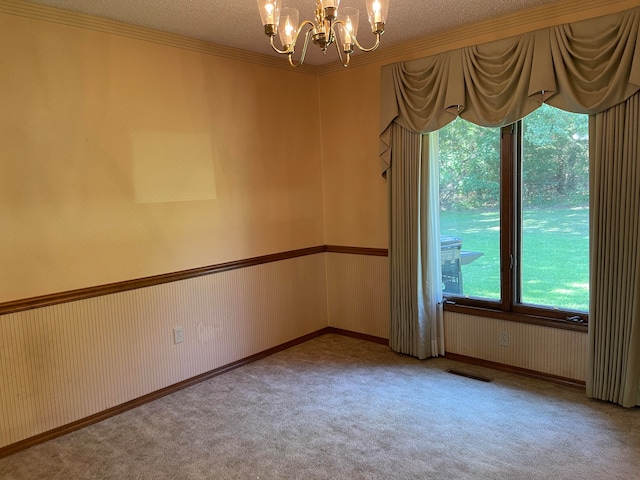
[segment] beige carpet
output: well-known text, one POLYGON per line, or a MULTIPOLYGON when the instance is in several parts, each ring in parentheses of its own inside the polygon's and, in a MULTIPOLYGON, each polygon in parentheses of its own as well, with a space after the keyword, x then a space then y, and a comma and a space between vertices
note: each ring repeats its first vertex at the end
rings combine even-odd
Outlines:
POLYGON ((640 479, 640 409, 628 409, 587 399, 583 391, 441 359, 420 361, 393 353, 385 346, 336 335, 326 335, 84 429, 0 460, 1 479, 540 479, 640 479), (451 367, 493 378, 489 384, 445 372, 451 367))

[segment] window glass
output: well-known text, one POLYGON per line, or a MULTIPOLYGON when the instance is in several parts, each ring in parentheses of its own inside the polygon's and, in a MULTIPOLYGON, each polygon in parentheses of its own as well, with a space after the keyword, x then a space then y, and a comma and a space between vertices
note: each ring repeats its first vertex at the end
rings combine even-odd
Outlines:
POLYGON ((495 300, 500 300, 500 129, 480 127, 459 118, 439 131, 440 177, 440 215, 443 293, 495 300))
POLYGON ((588 311, 589 299, 589 177, 588 116, 570 113, 544 105, 523 120, 521 203, 522 207, 521 230, 520 303, 572 310, 588 311))

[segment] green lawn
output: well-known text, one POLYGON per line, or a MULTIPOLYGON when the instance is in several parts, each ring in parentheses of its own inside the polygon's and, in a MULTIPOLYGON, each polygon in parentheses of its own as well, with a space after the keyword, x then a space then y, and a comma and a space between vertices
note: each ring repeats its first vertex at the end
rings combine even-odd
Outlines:
MULTIPOLYGON (((589 236, 588 209, 552 209, 530 210, 524 212, 523 239, 523 263, 522 302, 527 303, 576 310, 588 311, 589 293, 589 236)), ((499 220, 497 212, 447 212, 441 212, 441 234, 462 237, 462 250, 484 252, 482 257, 462 267, 464 296, 499 299, 499 220)))

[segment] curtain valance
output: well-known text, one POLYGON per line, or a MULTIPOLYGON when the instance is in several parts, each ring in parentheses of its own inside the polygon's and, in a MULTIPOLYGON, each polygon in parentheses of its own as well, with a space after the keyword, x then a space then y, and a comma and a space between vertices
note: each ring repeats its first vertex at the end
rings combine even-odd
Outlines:
POLYGON ((453 121, 458 116, 482 126, 502 126, 521 119, 544 103, 572 112, 594 114, 605 110, 624 101, 640 89, 640 7, 625 12, 540 30, 503 40, 443 53, 435 56, 384 66, 381 73, 381 141, 380 152, 384 173, 390 164, 390 125, 394 122, 413 132, 432 132, 453 121))

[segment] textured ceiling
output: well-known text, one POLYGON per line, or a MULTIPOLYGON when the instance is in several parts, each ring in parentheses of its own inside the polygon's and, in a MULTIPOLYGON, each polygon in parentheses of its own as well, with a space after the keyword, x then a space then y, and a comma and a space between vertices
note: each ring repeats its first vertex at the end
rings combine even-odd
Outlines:
MULTIPOLYGON (((267 38, 264 34, 255 0, 29 0, 33 3, 55 7, 119 21, 198 39, 222 45, 226 45, 265 54, 276 55, 269 47, 267 38)), ((419 38, 538 6, 557 2, 559 0, 390 0, 386 31, 382 38, 381 48, 387 45, 419 38)), ((341 0, 341 6, 353 6, 361 11, 361 26, 358 38, 364 47, 373 44, 374 36, 368 34, 365 0, 341 0)), ((297 8, 300 13, 300 20, 313 18, 316 0, 285 0, 283 5, 297 8)), ((310 45, 305 63, 318 65, 336 60, 336 53, 333 48, 324 56, 317 47, 310 45)))

